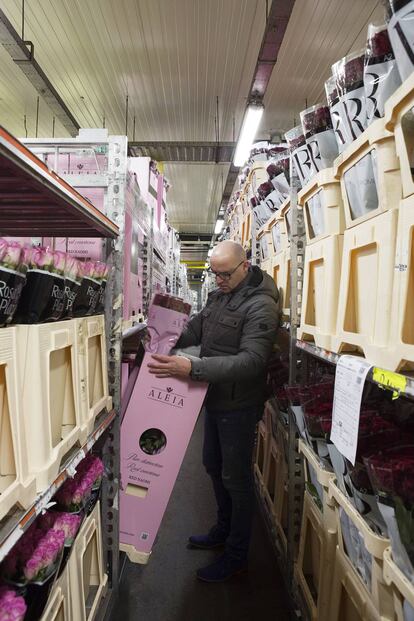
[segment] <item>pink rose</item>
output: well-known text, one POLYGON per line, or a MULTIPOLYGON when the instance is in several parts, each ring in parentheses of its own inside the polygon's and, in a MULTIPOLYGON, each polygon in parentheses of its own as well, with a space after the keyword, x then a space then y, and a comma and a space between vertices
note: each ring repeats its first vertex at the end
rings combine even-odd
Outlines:
POLYGON ((3 256, 1 260, 2 265, 10 269, 16 270, 19 265, 22 253, 22 246, 17 242, 9 242, 6 251, 3 256))
POLYGON ((74 281, 78 280, 79 275, 80 271, 80 267, 81 263, 74 257, 67 255, 66 260, 66 266, 65 270, 67 277, 74 281))
POLYGON ((8 249, 8 243, 5 239, 1 238, 0 239, 0 262, 2 262, 3 258, 6 254, 8 249))
POLYGON ((32 268, 39 269, 51 272, 53 269, 53 259, 54 261, 53 252, 51 250, 39 247, 37 247, 32 249, 31 264, 32 268))
POLYGON ((54 271, 62 275, 64 274, 66 261, 66 253, 58 251, 53 251, 53 257, 54 271))
POLYGON ((87 261, 83 263, 83 273, 84 277, 90 278, 94 278, 95 270, 95 262, 93 261, 87 261))
POLYGON ((106 269, 106 264, 102 263, 103 262, 96 261, 95 263, 94 278, 97 280, 102 280, 104 276, 106 269))

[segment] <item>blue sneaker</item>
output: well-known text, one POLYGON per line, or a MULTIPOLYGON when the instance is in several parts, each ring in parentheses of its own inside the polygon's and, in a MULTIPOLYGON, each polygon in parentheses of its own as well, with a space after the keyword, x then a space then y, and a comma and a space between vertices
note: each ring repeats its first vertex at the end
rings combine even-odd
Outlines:
POLYGON ((239 560, 232 557, 225 553, 218 558, 215 562, 205 567, 198 570, 196 574, 198 579, 207 582, 214 583, 218 583, 226 581, 237 575, 238 575, 247 571, 247 560, 239 560))
POLYGON ((225 535, 214 526, 207 535, 198 535, 190 536, 189 539, 190 546, 201 549, 205 549, 207 550, 222 547, 224 546, 228 535, 225 535))

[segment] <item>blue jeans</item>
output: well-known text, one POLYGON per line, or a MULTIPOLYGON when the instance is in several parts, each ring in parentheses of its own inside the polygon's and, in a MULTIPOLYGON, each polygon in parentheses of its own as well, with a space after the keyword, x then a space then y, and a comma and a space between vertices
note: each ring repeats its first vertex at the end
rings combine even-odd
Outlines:
POLYGON ((205 430, 203 452, 203 463, 212 480, 215 495, 218 507, 216 533, 226 538, 226 552, 235 558, 244 561, 247 557, 250 539, 253 514, 254 498, 252 464, 252 456, 254 445, 256 425, 262 414, 260 407, 228 412, 205 411, 205 430))

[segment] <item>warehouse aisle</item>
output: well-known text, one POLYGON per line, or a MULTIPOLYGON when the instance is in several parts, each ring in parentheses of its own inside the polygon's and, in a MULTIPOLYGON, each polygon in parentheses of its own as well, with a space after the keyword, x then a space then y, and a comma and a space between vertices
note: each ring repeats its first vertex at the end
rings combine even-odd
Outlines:
POLYGON ((141 619, 149 621, 256 621, 265 616, 282 621, 288 621, 288 611, 281 577, 259 513, 255 518, 249 573, 222 584, 208 584, 200 582, 194 577, 196 569, 211 562, 220 552, 186 549, 188 535, 205 532, 214 521, 214 502, 208 478, 201 464, 202 431, 203 421, 200 417, 160 529, 158 540, 148 566, 144 567, 127 562, 121 582, 120 599, 113 617, 113 621, 137 621, 141 619))

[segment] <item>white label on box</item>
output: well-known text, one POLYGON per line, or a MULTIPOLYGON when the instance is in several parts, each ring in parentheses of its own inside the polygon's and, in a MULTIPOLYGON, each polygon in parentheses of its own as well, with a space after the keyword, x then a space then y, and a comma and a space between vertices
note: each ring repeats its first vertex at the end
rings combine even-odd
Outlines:
POLYGON ((395 56, 399 72, 402 80, 407 79, 414 69, 414 18, 413 3, 409 1, 408 5, 395 12, 390 19, 388 26, 388 33, 395 56))
POLYGON ((366 377, 372 365, 368 361, 351 356, 341 356, 336 368, 335 386, 332 419, 332 426, 330 438, 342 455, 354 464, 355 462, 358 440, 359 423, 361 402, 364 385, 366 377))

